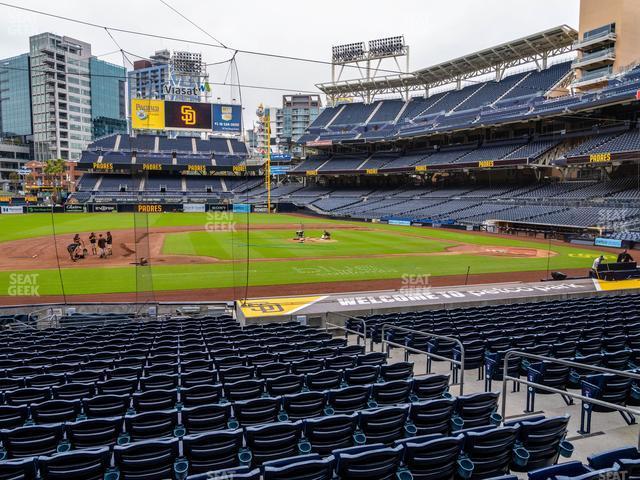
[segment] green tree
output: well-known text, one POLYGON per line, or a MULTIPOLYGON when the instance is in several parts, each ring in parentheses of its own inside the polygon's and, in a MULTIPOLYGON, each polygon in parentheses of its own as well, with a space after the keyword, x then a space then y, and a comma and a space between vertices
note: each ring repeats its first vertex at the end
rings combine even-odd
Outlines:
POLYGON ((12 189, 17 193, 19 188, 20 182, 20 177, 18 173, 14 171, 13 171, 9 173, 9 180, 11 188, 12 189))
POLYGON ((43 170, 47 183, 53 188, 53 198, 54 202, 58 203, 59 192, 62 187, 64 171, 65 171, 65 161, 62 159, 48 159, 45 163, 43 170))

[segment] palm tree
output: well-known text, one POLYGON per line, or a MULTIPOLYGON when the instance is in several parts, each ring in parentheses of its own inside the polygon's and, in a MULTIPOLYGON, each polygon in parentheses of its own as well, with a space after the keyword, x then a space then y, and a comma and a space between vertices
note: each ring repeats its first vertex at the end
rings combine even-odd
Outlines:
POLYGON ((57 204, 59 190, 61 189, 62 185, 62 177, 64 173, 65 169, 65 161, 62 159, 50 159, 45 162, 43 169, 43 172, 47 180, 48 178, 49 183, 53 188, 53 199, 57 204))
POLYGON ((18 188, 20 184, 20 177, 18 173, 19 172, 12 171, 9 175, 9 181, 11 186, 16 193, 18 192, 18 188))

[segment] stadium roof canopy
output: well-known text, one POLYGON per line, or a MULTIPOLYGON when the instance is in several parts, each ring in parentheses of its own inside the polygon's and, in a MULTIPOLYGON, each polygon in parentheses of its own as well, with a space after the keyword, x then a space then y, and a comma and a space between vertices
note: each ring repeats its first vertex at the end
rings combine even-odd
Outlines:
POLYGON ((366 93, 398 93, 403 94, 409 91, 424 90, 453 83, 459 83, 466 79, 493 73, 499 80, 507 69, 521 65, 536 62, 539 68, 545 68, 548 58, 570 52, 573 44, 578 38, 578 31, 566 25, 553 28, 432 66, 411 72, 391 75, 316 84, 318 88, 327 95, 335 97, 344 96, 358 96, 366 93))

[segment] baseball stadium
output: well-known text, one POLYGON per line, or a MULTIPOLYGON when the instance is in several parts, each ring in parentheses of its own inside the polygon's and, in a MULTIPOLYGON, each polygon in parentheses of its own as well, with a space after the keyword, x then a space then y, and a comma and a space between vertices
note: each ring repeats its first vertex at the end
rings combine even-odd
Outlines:
MULTIPOLYGON (((41 175, 52 180, 0 198, 0 479, 82 479, 451 480, 631 480, 640 474, 640 262, 640 6, 635 0, 580 0, 579 26, 558 25, 438 63, 409 69, 409 39, 402 36, 331 46, 331 81, 312 80, 326 104, 285 150, 271 139, 280 111, 257 106, 253 140, 244 131, 249 106, 211 101, 203 62, 183 51, 167 71, 195 76, 194 85, 171 83, 164 98, 130 85, 121 106, 129 113, 123 129, 92 137, 73 160, 73 188, 63 188, 63 170, 41 175)), ((139 58, 123 83, 138 81, 158 58, 139 58)), ((57 77, 44 77, 43 92, 71 89, 57 77)), ((53 65, 81 44, 59 51, 51 43, 53 65)), ((1 3, 24 14, 54 15, 1 3)), ((110 32, 131 32, 111 26, 86 24, 110 32)), ((464 37, 451 33, 449 41, 467 45, 464 37)))

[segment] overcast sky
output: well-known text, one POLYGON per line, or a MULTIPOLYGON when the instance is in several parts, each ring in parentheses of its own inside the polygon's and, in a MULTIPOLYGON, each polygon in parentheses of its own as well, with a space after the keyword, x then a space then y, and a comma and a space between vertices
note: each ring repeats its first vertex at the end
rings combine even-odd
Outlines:
MULTIPOLYGON (((579 0, 340 0, 325 0, 321 2, 298 0, 250 1, 244 0, 218 1, 166 0, 228 47, 323 60, 329 60, 332 45, 403 35, 410 48, 410 69, 421 68, 562 24, 578 28, 579 0)), ((195 41, 214 42, 209 38, 157 0, 119 0, 99 1, 73 0, 8 0, 9 3, 105 25, 195 41)), ((3 27, 0 31, 0 59, 28 51, 28 36, 47 31, 74 37, 91 43, 94 56, 112 52, 117 48, 104 30, 0 6, 3 27)), ((236 56, 241 84, 285 88, 289 94, 304 90, 316 91, 314 84, 330 80, 330 66, 240 54, 236 56)), ((207 63, 229 59, 233 52, 217 48, 119 33, 112 33, 122 48, 140 56, 148 56, 159 49, 200 51, 207 63)), ((283 92, 243 88, 241 93, 245 109, 245 125, 251 125, 257 104, 279 106, 283 92)), ((238 90, 214 85, 213 98, 220 97, 224 101, 238 97, 238 90)), ((227 65, 210 68, 211 82, 224 82, 227 65)), ((122 65, 122 55, 115 53, 100 58, 122 65)))

